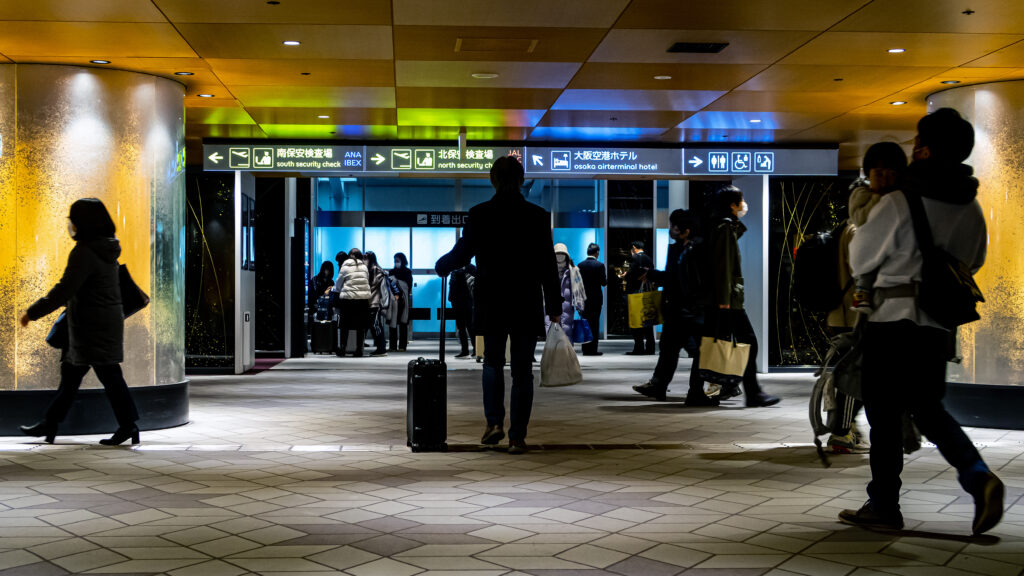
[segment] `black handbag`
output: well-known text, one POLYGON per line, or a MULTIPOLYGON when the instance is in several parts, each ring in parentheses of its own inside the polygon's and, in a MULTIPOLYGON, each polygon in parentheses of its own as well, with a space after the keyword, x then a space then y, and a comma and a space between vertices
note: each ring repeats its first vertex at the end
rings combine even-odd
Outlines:
MULTIPOLYGON (((146 307, 151 299, 137 285, 132 278, 125 264, 120 264, 119 269, 119 280, 122 302, 123 316, 127 318, 146 307)), ((52 348, 65 349, 69 347, 69 341, 67 315, 65 309, 58 317, 52 326, 45 340, 52 348)))
POLYGON ((146 307, 150 300, 149 296, 139 288, 132 278, 125 264, 119 264, 119 282, 121 294, 123 314, 126 319, 146 307))

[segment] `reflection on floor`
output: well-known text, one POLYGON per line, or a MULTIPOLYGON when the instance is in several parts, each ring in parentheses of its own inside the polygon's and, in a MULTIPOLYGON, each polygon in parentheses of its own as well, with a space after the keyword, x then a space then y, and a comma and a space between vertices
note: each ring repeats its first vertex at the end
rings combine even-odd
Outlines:
POLYGON ((876 533, 837 524, 836 511, 862 504, 868 471, 866 456, 836 456, 831 469, 823 469, 812 448, 806 406, 812 379, 805 375, 771 375, 762 379, 768 391, 785 397, 781 406, 743 410, 741 397, 718 409, 686 409, 678 396, 660 404, 635 394, 628 387, 647 378, 655 358, 622 356, 623 347, 600 358, 583 358, 585 383, 566 389, 537 389, 529 442, 537 448, 523 456, 475 449, 484 425, 480 403, 478 363, 449 359, 449 453, 412 454, 404 447, 405 369, 408 360, 433 348, 420 343, 409 353, 382 358, 342 359, 327 356, 287 361, 253 376, 193 378, 191 425, 146 434, 137 449, 97 447, 97 437, 60 438, 53 447, 22 438, 0 438, 0 575, 114 574, 231 575, 249 574, 454 575, 615 575, 736 574, 872 575, 1019 574, 1024 566, 1024 507, 1017 503, 1024 487, 1024 433, 977 429, 969 432, 1008 486, 1007 517, 987 538, 968 538, 972 504, 936 450, 929 446, 907 458, 903 502, 907 532, 876 533))

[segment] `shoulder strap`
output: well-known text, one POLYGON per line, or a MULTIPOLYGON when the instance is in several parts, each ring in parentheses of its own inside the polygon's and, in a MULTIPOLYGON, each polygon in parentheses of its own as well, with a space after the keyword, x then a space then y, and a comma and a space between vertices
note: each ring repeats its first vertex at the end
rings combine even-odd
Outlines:
POLYGON ((904 192, 904 196, 907 201, 916 237, 920 251, 924 254, 934 247, 934 241, 921 196, 915 193, 904 192))

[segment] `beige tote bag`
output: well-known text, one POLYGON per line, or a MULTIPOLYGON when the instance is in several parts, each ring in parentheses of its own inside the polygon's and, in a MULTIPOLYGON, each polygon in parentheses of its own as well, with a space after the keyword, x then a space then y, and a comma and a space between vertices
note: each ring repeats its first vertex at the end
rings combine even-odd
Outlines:
POLYGON ((751 345, 707 336, 701 338, 699 364, 699 373, 701 378, 708 382, 731 386, 741 384, 749 358, 751 345))

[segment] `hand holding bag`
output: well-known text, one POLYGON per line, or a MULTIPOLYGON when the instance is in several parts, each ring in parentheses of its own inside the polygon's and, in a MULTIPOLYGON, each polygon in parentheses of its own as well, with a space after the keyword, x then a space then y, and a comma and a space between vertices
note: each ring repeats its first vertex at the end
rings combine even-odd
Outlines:
POLYGON ((556 387, 573 385, 582 381, 582 374, 579 362, 572 344, 559 323, 555 322, 549 327, 541 361, 541 387, 556 387))
POLYGON ((646 283, 641 287, 641 292, 628 295, 628 313, 629 327, 633 329, 652 327, 663 323, 662 308, 662 292, 655 290, 652 285, 646 283))
POLYGON ((573 337, 572 339, 574 343, 585 344, 593 342, 594 338, 589 322, 585 319, 581 318, 574 319, 573 328, 573 337))
POLYGON ((139 288, 132 278, 125 264, 119 264, 119 282, 121 294, 123 313, 124 317, 127 318, 146 307, 150 300, 149 296, 139 288))
POLYGON ((713 336, 702 336, 699 355, 699 376, 707 382, 727 386, 736 386, 742 383, 749 358, 751 345, 736 342, 735 337, 731 328, 727 338, 721 338, 721 331, 716 329, 713 336))

